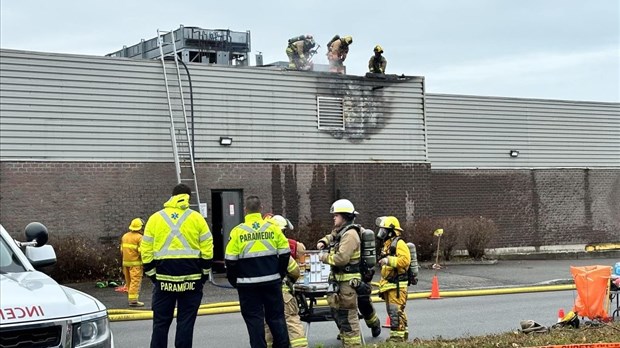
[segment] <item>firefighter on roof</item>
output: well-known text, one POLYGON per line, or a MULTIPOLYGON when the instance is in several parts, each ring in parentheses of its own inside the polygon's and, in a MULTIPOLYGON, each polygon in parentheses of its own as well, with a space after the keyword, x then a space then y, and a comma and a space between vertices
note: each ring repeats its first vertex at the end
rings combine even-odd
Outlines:
POLYGON ((308 69, 309 59, 310 59, 311 51, 316 45, 315 41, 311 35, 301 35, 288 40, 288 45, 286 49, 286 53, 288 57, 289 61, 288 69, 295 69, 299 70, 308 69))
POLYGON ((385 70, 387 65, 387 61, 385 57, 382 56, 383 50, 380 45, 376 45, 373 50, 374 54, 369 60, 368 67, 370 73, 385 74, 385 70))
POLYGON ((328 50, 327 55, 330 67, 330 72, 334 72, 344 74, 345 70, 343 62, 344 62, 348 54, 349 50, 349 45, 351 45, 353 41, 352 36, 345 36, 341 38, 339 35, 336 35, 328 42, 327 47, 328 50))

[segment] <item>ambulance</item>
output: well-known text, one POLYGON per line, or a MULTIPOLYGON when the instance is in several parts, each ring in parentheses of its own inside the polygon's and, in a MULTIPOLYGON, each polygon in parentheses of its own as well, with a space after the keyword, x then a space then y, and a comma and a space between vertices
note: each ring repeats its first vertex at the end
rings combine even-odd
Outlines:
POLYGON ((44 225, 33 221, 26 228, 26 242, 15 241, 0 224, 0 347, 52 347, 75 348, 114 348, 114 343, 106 308, 100 301, 85 293, 60 285, 50 277, 36 269, 54 264, 56 260, 56 255, 52 245, 46 245, 48 238, 47 230, 44 225))

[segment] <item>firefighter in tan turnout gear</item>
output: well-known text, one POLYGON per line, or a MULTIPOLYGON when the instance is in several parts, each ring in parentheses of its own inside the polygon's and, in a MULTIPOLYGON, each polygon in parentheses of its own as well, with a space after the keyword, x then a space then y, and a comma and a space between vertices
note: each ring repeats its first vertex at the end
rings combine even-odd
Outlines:
POLYGON ((356 290, 350 285, 361 283, 360 267, 361 253, 361 242, 359 234, 361 226, 353 224, 356 212, 352 203, 346 199, 340 199, 333 203, 330 210, 333 216, 335 230, 330 234, 322 238, 317 244, 317 249, 324 249, 330 246, 329 253, 324 253, 320 256, 322 262, 330 265, 330 289, 333 293, 328 294, 328 302, 337 325, 340 331, 340 338, 344 347, 361 347, 361 336, 357 302, 358 298, 356 290))
MULTIPOLYGON (((381 278, 379 284, 379 296, 385 300, 387 313, 390 319, 390 334, 389 341, 403 342, 407 340, 408 336, 408 330, 407 317, 405 312, 405 308, 407 301, 407 287, 410 282, 410 276, 409 271, 411 262, 412 262, 410 249, 406 242, 399 237, 403 231, 397 218, 393 216, 378 217, 376 223, 379 228, 377 235, 378 240, 384 241, 380 257, 378 262, 381 267, 381 278)), ((416 279, 413 284, 417 283, 416 279)))
POLYGON ((312 54, 311 52, 316 45, 316 43, 312 36, 313 35, 301 35, 288 40, 288 45, 286 49, 286 53, 288 57, 289 61, 288 69, 306 70, 312 67, 309 60, 312 54))
POLYGON ((339 35, 335 35, 327 44, 327 56, 330 66, 329 71, 344 74, 345 72, 344 62, 347 57, 349 50, 349 46, 352 44, 353 40, 352 36, 345 36, 341 38, 339 35))
MULTIPOLYGON (((305 335, 305 331, 299 315, 299 310, 297 301, 293 295, 293 284, 300 278, 300 272, 299 259, 303 258, 303 254, 305 247, 303 244, 289 238, 289 247, 295 242, 295 247, 291 249, 291 254, 288 265, 287 274, 282 285, 282 294, 284 302, 284 312, 291 348, 308 348, 308 341, 305 335)), ((281 228, 284 234, 288 230, 293 230, 293 225, 289 220, 280 215, 276 215, 266 220, 281 228)), ((267 345, 271 347, 272 337, 267 325, 265 324, 267 345)))

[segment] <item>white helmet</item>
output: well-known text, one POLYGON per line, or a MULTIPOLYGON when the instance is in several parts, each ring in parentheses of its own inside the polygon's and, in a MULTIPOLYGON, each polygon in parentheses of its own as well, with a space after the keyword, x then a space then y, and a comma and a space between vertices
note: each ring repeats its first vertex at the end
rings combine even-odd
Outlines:
POLYGON ((358 213, 355 209, 353 205, 349 200, 345 199, 341 199, 336 201, 331 205, 330 212, 331 214, 340 213, 346 213, 353 214, 357 215, 358 213))
POLYGON ((274 215, 271 219, 280 229, 284 231, 286 229, 293 230, 294 228, 291 222, 287 219, 280 215, 274 215))

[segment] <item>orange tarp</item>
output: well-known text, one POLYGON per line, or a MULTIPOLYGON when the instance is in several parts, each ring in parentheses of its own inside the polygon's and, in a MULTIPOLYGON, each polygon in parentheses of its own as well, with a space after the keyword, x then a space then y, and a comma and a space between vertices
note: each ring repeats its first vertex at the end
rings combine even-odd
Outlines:
POLYGON ((612 266, 594 265, 596 266, 569 267, 573 277, 577 292, 577 296, 575 300, 573 311, 582 317, 587 317, 593 320, 596 318, 604 319, 608 318, 609 298, 609 289, 612 266))

